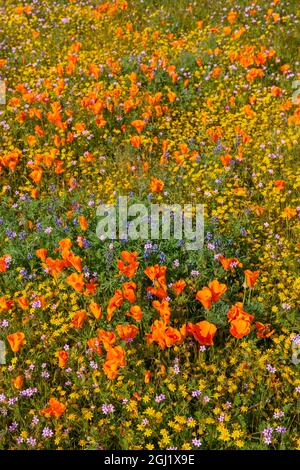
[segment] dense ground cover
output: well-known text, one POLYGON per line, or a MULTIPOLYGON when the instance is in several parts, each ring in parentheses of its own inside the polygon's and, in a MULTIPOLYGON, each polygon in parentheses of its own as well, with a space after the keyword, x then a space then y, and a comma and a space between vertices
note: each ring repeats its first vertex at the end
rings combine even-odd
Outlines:
POLYGON ((299 133, 300 115, 299 84, 299 14, 296 0, 187 1, 119 0, 110 3, 93 0, 0 1, 0 79, 6 83, 6 104, 0 105, 0 339, 7 355, 0 366, 0 449, 299 449, 299 262, 299 133), (202 251, 187 251, 185 243, 174 240, 124 241, 98 240, 96 208, 102 203, 118 204, 118 197, 127 195, 132 202, 205 204, 205 243, 202 251))

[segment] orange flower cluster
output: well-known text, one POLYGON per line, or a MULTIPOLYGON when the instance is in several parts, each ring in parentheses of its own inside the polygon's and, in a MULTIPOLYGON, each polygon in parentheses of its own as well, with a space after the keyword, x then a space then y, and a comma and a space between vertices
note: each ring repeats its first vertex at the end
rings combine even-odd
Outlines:
MULTIPOLYGON (((91 295, 95 293, 96 289, 96 284, 93 279, 89 283, 85 284, 84 280, 84 276, 82 273, 82 262, 80 256, 73 254, 75 253, 71 250, 72 242, 68 237, 59 242, 59 250, 61 253, 62 258, 53 259, 52 257, 47 257, 48 251, 47 249, 43 248, 36 250, 36 256, 43 262, 42 266, 55 278, 57 278, 64 268, 73 268, 78 272, 74 272, 65 279, 66 283, 72 287, 77 292, 82 292, 85 286, 85 295, 91 295)), ((87 222, 84 216, 79 216, 79 223, 83 231, 87 229, 87 222)), ((80 247, 80 237, 78 243, 80 247)))

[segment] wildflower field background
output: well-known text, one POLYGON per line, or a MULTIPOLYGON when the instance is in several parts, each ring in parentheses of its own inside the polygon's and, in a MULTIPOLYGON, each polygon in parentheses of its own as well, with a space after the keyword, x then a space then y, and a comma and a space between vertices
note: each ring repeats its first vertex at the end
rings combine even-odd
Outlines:
POLYGON ((299 227, 300 43, 298 0, 127 0, 104 2, 97 0, 0 0, 0 79, 6 88, 6 102, 0 105, 0 326, 1 354, 0 377, 0 449, 299 449, 300 343, 299 321, 300 259, 299 227), (132 202, 205 204, 205 241, 203 251, 190 251, 178 240, 127 241, 98 239, 96 209, 100 203, 118 204, 118 197, 126 195, 132 202))

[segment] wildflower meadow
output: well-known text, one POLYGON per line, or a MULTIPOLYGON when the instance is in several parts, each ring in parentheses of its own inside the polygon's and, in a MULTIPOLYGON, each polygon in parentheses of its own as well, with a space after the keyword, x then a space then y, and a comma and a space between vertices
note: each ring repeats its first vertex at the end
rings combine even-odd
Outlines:
POLYGON ((300 330, 299 305, 300 279, 299 200, 300 114, 300 12, 298 0, 0 0, 0 450, 300 450, 300 330), (159 224, 162 206, 168 209, 160 227, 153 225, 154 209, 159 224), (182 211, 176 219, 175 206, 182 211))

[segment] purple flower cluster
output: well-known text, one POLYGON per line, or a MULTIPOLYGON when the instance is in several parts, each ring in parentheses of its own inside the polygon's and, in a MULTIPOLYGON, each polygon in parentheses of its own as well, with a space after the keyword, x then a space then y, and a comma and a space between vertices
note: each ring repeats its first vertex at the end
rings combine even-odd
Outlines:
POLYGON ((28 388, 23 390, 19 392, 19 395, 23 397, 30 397, 37 393, 38 391, 39 390, 35 387, 33 388, 28 388))
POLYGON ((106 415, 106 414, 111 413, 113 413, 115 410, 114 406, 111 404, 105 405, 107 404, 103 404, 101 408, 102 409, 102 413, 106 415))
POLYGON ((163 394, 159 394, 161 395, 157 395, 155 398, 156 403, 159 403, 165 400, 166 398, 167 397, 163 394))

